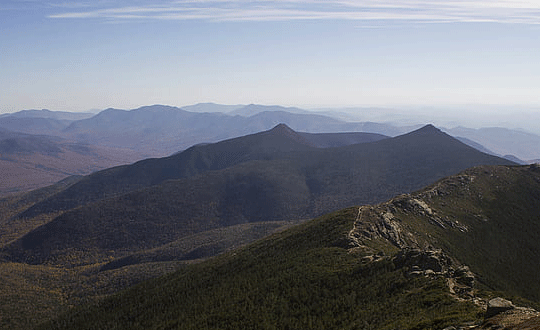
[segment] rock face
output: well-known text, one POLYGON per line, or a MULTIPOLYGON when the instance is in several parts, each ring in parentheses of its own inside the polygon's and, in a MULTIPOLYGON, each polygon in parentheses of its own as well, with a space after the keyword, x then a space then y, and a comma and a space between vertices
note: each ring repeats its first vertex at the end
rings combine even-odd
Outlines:
POLYGON ((381 238, 385 239, 394 246, 401 249, 411 247, 418 248, 419 246, 415 241, 413 236, 409 235, 402 227, 401 220, 394 216, 392 207, 383 205, 379 207, 365 206, 359 208, 359 212, 353 229, 349 234, 349 239, 352 246, 365 246, 366 242, 374 239, 381 238), (364 219, 370 219, 365 222, 364 219))

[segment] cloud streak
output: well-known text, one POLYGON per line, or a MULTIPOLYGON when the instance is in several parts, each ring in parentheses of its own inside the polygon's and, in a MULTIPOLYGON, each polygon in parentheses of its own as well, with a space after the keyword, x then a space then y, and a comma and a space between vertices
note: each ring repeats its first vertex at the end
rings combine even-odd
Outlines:
POLYGON ((540 24, 540 0, 522 0, 467 1, 463 0, 446 1, 434 0, 430 1, 414 0, 383 0, 379 1, 369 0, 287 0, 283 1, 211 0, 188 0, 162 3, 142 4, 127 6, 117 2, 103 2, 100 7, 87 8, 65 7, 47 17, 57 19, 80 19, 125 20, 197 20, 214 22, 235 21, 280 21, 303 20, 345 20, 368 21, 395 21, 423 23, 480 22, 514 23, 523 24, 540 24))

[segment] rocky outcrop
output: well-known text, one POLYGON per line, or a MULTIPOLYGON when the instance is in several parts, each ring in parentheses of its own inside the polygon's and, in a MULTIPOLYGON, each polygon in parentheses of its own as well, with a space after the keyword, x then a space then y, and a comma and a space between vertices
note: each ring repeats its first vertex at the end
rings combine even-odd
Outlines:
POLYGON ((367 242, 376 239, 381 238, 386 240, 394 246, 398 248, 419 247, 414 236, 405 230, 402 225, 401 220, 394 216, 395 209, 383 206, 375 207, 367 206, 359 207, 358 215, 353 228, 349 234, 349 238, 352 246, 361 247, 365 246, 367 242))
POLYGON ((408 248, 424 248, 433 244, 426 240, 426 237, 421 238, 410 231, 409 227, 406 222, 401 219, 404 217, 421 217, 427 220, 427 222, 443 229, 456 229, 462 232, 467 232, 469 229, 457 220, 446 216, 439 215, 437 211, 431 207, 428 203, 431 197, 443 194, 446 194, 439 189, 433 188, 432 190, 413 196, 406 194, 398 196, 386 203, 375 206, 363 206, 359 208, 358 215, 353 228, 349 234, 349 239, 352 245, 358 247, 368 245, 367 242, 378 238, 384 239, 399 249, 408 248))
POLYGON ((407 214, 411 214, 415 216, 421 216, 427 218, 428 222, 441 228, 444 229, 452 228, 460 230, 462 232, 467 232, 468 228, 455 219, 453 219, 439 215, 436 210, 430 207, 426 201, 435 196, 446 194, 435 188, 430 190, 413 197, 407 194, 399 196, 391 200, 392 205, 407 214))
POLYGON ((401 268, 406 270, 408 276, 421 276, 434 277, 438 276, 446 278, 450 293, 462 299, 470 299, 474 298, 473 289, 475 281, 475 277, 468 267, 457 263, 440 249, 430 250, 412 249, 403 249, 397 253, 393 260, 396 267, 401 268))
POLYGON ((410 275, 440 274, 444 274, 448 272, 452 264, 452 260, 440 250, 426 250, 407 248, 398 252, 394 259, 394 263, 397 268, 402 268, 407 267, 410 275))

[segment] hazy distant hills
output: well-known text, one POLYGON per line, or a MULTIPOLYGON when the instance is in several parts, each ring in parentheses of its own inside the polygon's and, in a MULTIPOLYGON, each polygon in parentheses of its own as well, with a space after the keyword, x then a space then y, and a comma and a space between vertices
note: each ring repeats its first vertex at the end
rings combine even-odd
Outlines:
POLYGON ((392 136, 403 134, 411 128, 399 128, 384 124, 368 123, 349 123, 326 116, 309 113, 303 110, 274 106, 251 105, 245 106, 225 106, 213 104, 200 104, 184 108, 194 111, 187 111, 182 108, 158 105, 142 107, 132 110, 107 109, 90 118, 85 114, 79 120, 68 120, 64 112, 54 116, 49 112, 42 111, 30 112, 21 112, 0 117, 0 127, 13 131, 31 134, 55 135, 81 142, 119 148, 128 148, 149 156, 165 156, 185 149, 195 144, 214 142, 270 129, 280 123, 285 123, 295 130, 313 133, 348 132, 366 132, 392 136), (228 111, 228 113, 216 112, 216 110, 228 111), (296 111, 302 113, 294 113, 289 111, 296 111))
MULTIPOLYGON (((25 111, 0 117, 0 127, 8 127, 12 130, 29 134, 41 134, 34 139, 37 149, 40 140, 49 140, 42 134, 61 137, 70 141, 71 145, 83 145, 87 148, 102 149, 98 162, 91 170, 103 169, 104 164, 111 166, 135 161, 151 156, 162 156, 171 154, 202 142, 212 142, 268 129, 282 122, 287 122, 305 131, 326 131, 330 132, 351 131, 370 131, 370 125, 364 124, 353 125, 322 116, 293 114, 286 112, 263 112, 248 118, 240 116, 232 116, 221 113, 203 113, 189 112, 175 107, 159 106, 151 106, 129 111, 108 109, 88 119, 88 114, 75 114, 46 111, 25 111), (107 155, 107 150, 113 151, 112 155, 107 155), (118 158, 114 154, 114 150, 118 150, 118 158), (74 120, 81 117, 86 119, 74 120), (107 161, 112 157, 114 161, 107 161)), ((4 173, 10 173, 10 184, 4 183, 7 192, 39 187, 59 180, 70 174, 89 173, 89 164, 97 161, 86 158, 76 157, 72 154, 61 153, 62 161, 69 164, 70 171, 47 160, 35 159, 33 165, 50 169, 57 172, 53 175, 47 174, 47 180, 39 180, 38 176, 18 177, 12 169, 5 169, 4 173), (29 182, 24 184, 15 184, 18 182, 29 182)), ((346 143, 364 142, 363 138, 357 141, 353 139, 346 143)), ((337 146, 343 143, 331 143, 325 146, 337 146)), ((14 162, 6 167, 17 166, 14 162)), ((33 162, 27 159, 20 162, 33 162)), ((391 129, 392 133, 398 132, 391 129)))
POLYGON ((450 129, 445 129, 445 131, 454 136, 465 137, 478 143, 497 154, 503 156, 511 155, 525 161, 532 161, 539 158, 540 148, 540 136, 522 131, 496 127, 475 129, 460 127, 450 129))
POLYGON ((286 109, 281 107, 267 107, 251 105, 240 109, 253 114, 247 117, 238 115, 205 112, 203 113, 186 111, 180 108, 156 105, 129 111, 110 109, 106 110, 91 118, 74 122, 62 132, 66 135, 77 140, 96 143, 102 145, 118 147, 126 147, 156 156, 162 156, 183 150, 195 144, 213 142, 270 129, 280 123, 285 123, 295 130, 314 133, 327 132, 368 132, 386 135, 396 135, 405 131, 385 124, 355 123, 348 123, 325 116, 313 114, 300 114, 283 111, 275 111, 286 109), (250 109, 255 107, 259 109, 270 110, 261 112, 250 109))
POLYGON ((0 168, 1 172, 0 189, 0 196, 12 193, 34 189, 50 185, 71 175, 85 175, 104 168, 132 162, 138 159, 142 156, 132 151, 107 148, 69 141, 58 137, 17 133, 4 130, 0 128, 0 168))
POLYGON ((75 122, 66 128, 63 132, 66 136, 81 141, 91 141, 97 144, 112 147, 124 147, 139 151, 154 156, 158 155, 163 156, 182 150, 194 144, 208 141, 213 142, 221 137, 222 130, 231 126, 230 122, 235 122, 234 117, 219 113, 195 113, 182 110, 178 108, 162 106, 151 106, 130 111, 110 109, 106 110, 91 118, 75 122))
POLYGON ((0 118, 0 127, 7 130, 29 134, 48 135, 59 135, 60 133, 70 122, 56 119, 46 118, 24 117, 4 116, 0 118))
MULTIPOLYGON (((25 158, 21 160, 22 168, 40 167, 37 171, 32 169, 32 176, 16 177, 16 163, 2 163, 3 173, 9 173, 9 178, 0 189, 4 192, 22 191, 52 183, 70 174, 83 173, 103 168, 103 166, 130 163, 147 157, 161 157, 173 154, 200 143, 210 143, 267 130, 283 122, 296 131, 316 133, 327 132, 361 132, 379 134, 387 136, 397 136, 420 127, 398 127, 383 123, 363 122, 348 122, 330 117, 331 113, 311 113, 302 109, 277 106, 247 105, 235 105, 231 106, 206 103, 181 108, 157 105, 128 110, 107 109, 95 115, 88 113, 75 113, 44 110, 27 110, 0 116, 0 129, 39 136, 32 140, 38 149, 48 139, 41 136, 54 136, 64 138, 71 145, 81 145, 103 149, 102 159, 111 161, 99 162, 92 159, 79 157, 80 154, 60 153, 62 161, 57 158, 45 160, 25 158), (70 164, 68 171, 63 167, 62 163, 70 164), (114 150, 118 150, 118 158, 114 154, 114 150), (42 181, 39 173, 44 173, 42 181), (113 155, 108 155, 109 151, 113 151, 113 155)), ((540 137, 533 134, 505 129, 481 129, 475 130, 460 128, 447 131, 478 150, 506 158, 519 163, 533 162, 540 157, 539 143, 540 137)), ((340 144, 329 144, 321 147, 337 146, 340 144)), ((30 147, 26 138, 26 147, 30 147)))
POLYGON ((229 113, 236 110, 244 107, 246 105, 225 105, 213 103, 200 103, 196 104, 187 106, 183 106, 182 109, 191 112, 205 113, 206 112, 210 113, 214 112, 229 113))
POLYGON ((296 114, 312 114, 314 113, 299 108, 293 107, 286 107, 274 105, 275 106, 260 105, 254 104, 251 104, 238 108, 230 112, 230 114, 235 115, 240 115, 245 117, 249 117, 264 112, 284 112, 296 114))
POLYGON ((87 113, 64 112, 45 110, 25 110, 14 113, 0 115, 0 128, 15 132, 28 133, 26 134, 52 135, 54 136, 61 135, 61 131, 67 127, 70 123, 74 121, 92 117, 95 114, 87 113))
MULTIPOLYGON (((64 264, 66 254, 79 254, 92 251, 91 260, 109 255, 117 258, 135 252, 169 243, 184 236, 221 227, 246 223, 305 219, 323 214, 349 205, 379 202, 400 193, 411 191, 443 177, 472 166, 483 164, 512 164, 509 161, 482 153, 452 138, 431 125, 402 136, 335 148, 315 148, 301 135, 282 124, 269 131, 207 145, 196 146, 167 158, 145 160, 132 165, 114 168, 95 173, 80 180, 68 188, 36 204, 20 214, 23 219, 63 211, 68 211, 45 225, 29 233, 16 242, 7 250, 11 260, 35 263, 56 261, 64 264)), ((90 260, 81 255, 78 262, 84 263, 90 260)))
POLYGON ((509 306, 507 310, 493 308, 486 313, 486 306, 494 294, 513 297, 518 304, 540 305, 540 288, 537 278, 540 267, 538 260, 540 225, 537 211, 540 206, 540 168, 532 166, 480 166, 443 179, 417 192, 398 196, 382 204, 350 208, 326 215, 200 264, 188 266, 170 275, 145 282, 95 304, 71 311, 46 325, 42 329, 140 328, 149 329, 198 329, 209 327, 224 329, 254 328, 397 329, 457 329, 464 328, 487 329, 501 328, 516 329, 537 329, 539 322, 537 311, 509 306))
POLYGON ((57 111, 53 111, 45 109, 40 110, 24 110, 14 113, 10 114, 6 114, 0 115, 0 118, 4 117, 21 118, 42 118, 58 120, 67 122, 89 118, 95 115, 94 113, 86 112, 73 112, 57 111))
MULTIPOLYGON (((302 109, 277 106, 249 105, 222 105, 208 102, 180 108, 160 105, 147 106, 132 110, 107 109, 96 115, 85 113, 81 114, 43 110, 29 110, 0 116, 0 127, 23 133, 59 136, 80 142, 133 150, 148 156, 161 157, 186 149, 195 144, 210 143, 267 130, 280 123, 286 124, 294 130, 313 133, 346 132, 366 132, 392 136, 400 135, 420 127, 416 126, 399 127, 384 123, 364 122, 348 122, 333 117, 331 112, 320 113, 307 111, 302 109)), ((498 155, 505 156, 510 155, 526 161, 540 158, 540 151, 537 147, 540 136, 514 130, 494 128, 476 129, 455 128, 444 130, 454 136, 466 138, 498 155)))

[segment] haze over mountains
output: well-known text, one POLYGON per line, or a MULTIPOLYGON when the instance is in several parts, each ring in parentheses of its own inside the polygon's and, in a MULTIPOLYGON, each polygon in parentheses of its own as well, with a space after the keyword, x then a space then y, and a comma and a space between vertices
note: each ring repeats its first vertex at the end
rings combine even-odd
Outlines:
POLYGON ((69 141, 63 138, 43 135, 36 135, 11 132, 0 128, 0 195, 35 189, 52 184, 72 175, 85 175, 104 168, 132 162, 142 157, 139 153, 127 150, 109 148, 69 141))
MULTIPOLYGON (((213 143, 199 144, 166 157, 141 160, 133 164, 105 169, 83 177, 73 177, 54 186, 0 200, 1 222, 0 243, 0 275, 15 284, 2 293, 5 298, 0 311, 14 315, 14 322, 4 324, 36 324, 24 319, 20 311, 30 310, 37 320, 49 319, 58 313, 42 306, 57 306, 57 311, 65 311, 66 306, 93 300, 139 282, 203 260, 307 220, 345 207, 383 202, 397 195, 419 189, 437 180, 477 165, 515 165, 511 161, 481 152, 461 142, 431 125, 394 137, 371 133, 299 133, 283 123, 269 130, 213 143), (21 284, 28 276, 42 278, 40 287, 25 289, 25 299, 20 299, 21 284), (37 296, 36 290, 49 293, 37 296)), ((97 118, 103 125, 111 115, 126 119, 127 112, 111 110, 97 118)), ((146 109, 128 118, 149 119, 146 109)), ((178 115, 186 115, 182 110, 164 109, 178 115)), ((81 127, 91 119, 73 122, 81 127)), ((47 138, 52 141, 65 141, 58 138, 47 138)), ((5 133, 23 137, 22 133, 5 133)), ((284 114, 290 118, 300 114, 284 114)))
MULTIPOLYGON (((349 122, 332 118, 332 112, 317 113, 295 108, 256 105, 232 106, 205 103, 181 108, 157 105, 142 107, 131 111, 112 109, 107 109, 97 114, 56 112, 45 110, 30 110, 0 116, 0 127, 12 131, 24 133, 60 136, 76 141, 122 148, 129 148, 155 156, 164 156, 184 149, 198 143, 212 142, 253 133, 269 129, 280 123, 285 123, 294 130, 313 133, 328 132, 368 132, 394 136, 408 132, 421 126, 398 127, 384 123, 364 122, 349 122), (136 138, 138 142, 133 142, 131 138, 136 138), (162 141, 162 147, 156 141, 162 141)), ((512 155, 525 160, 540 158, 534 147, 538 136, 517 131, 494 128, 479 130, 459 128, 445 130, 453 135, 468 138, 501 155, 512 155), (504 131, 504 141, 499 138, 504 131)))
POLYGON ((454 136, 458 136, 467 138, 476 142, 495 153, 502 156, 512 155, 526 161, 531 161, 538 160, 538 150, 540 150, 540 136, 523 131, 491 127, 487 128, 473 129, 462 127, 457 127, 452 129, 445 129, 446 132, 454 136))
MULTIPOLYGON (((396 126, 384 123, 364 122, 349 122, 338 119, 339 114, 328 111, 316 113, 297 108, 255 105, 237 105, 231 106, 207 103, 180 108, 156 105, 128 111, 124 110, 108 109, 97 114, 60 112, 45 110, 28 110, 0 116, 0 128, 12 132, 39 135, 36 139, 49 140, 44 135, 64 138, 63 144, 88 146, 93 152, 82 155, 82 147, 77 155, 63 152, 57 153, 55 159, 41 159, 44 152, 36 149, 34 153, 26 153, 23 158, 9 157, 7 164, 4 157, 2 168, 6 167, 5 173, 12 173, 18 167, 22 169, 17 175, 26 175, 25 184, 17 184, 7 180, 0 183, 0 194, 27 190, 51 184, 69 175, 84 174, 110 166, 130 163, 144 158, 167 156, 200 143, 209 143, 270 129, 280 123, 284 123, 296 131, 316 133, 325 132, 367 132, 390 136, 396 136, 413 130, 421 126, 396 126), (70 166, 60 166, 62 162, 70 166), (104 163, 101 159, 109 159, 104 163)), ((519 163, 528 163, 540 158, 540 151, 537 147, 540 142, 540 136, 519 131, 501 128, 477 129, 454 128, 444 130, 479 150, 510 159, 519 163)), ((7 141, 4 135, 1 143, 17 145, 24 142, 7 141)))

